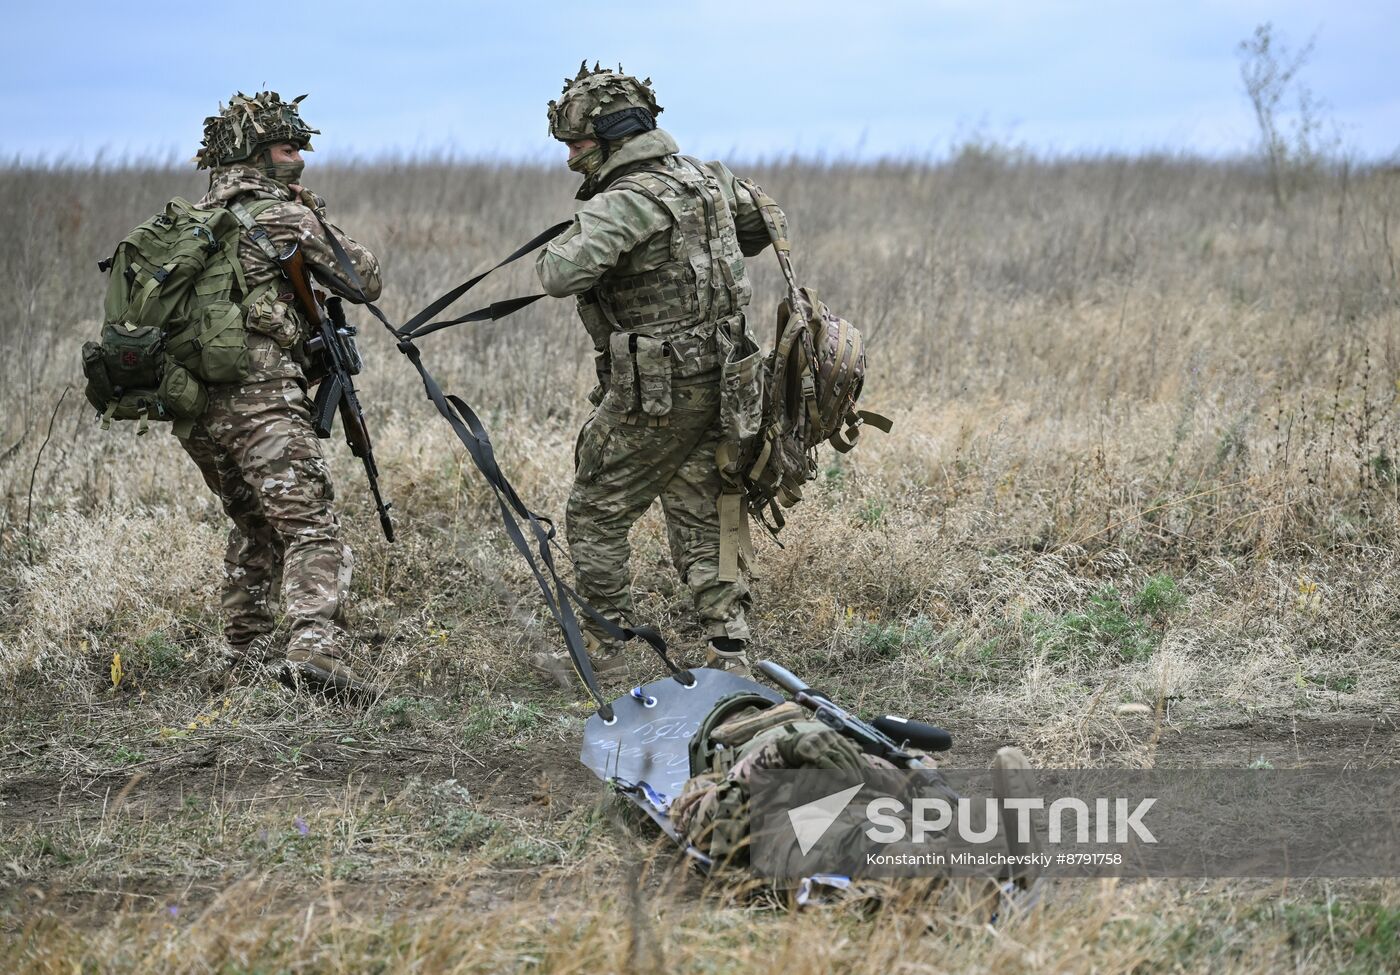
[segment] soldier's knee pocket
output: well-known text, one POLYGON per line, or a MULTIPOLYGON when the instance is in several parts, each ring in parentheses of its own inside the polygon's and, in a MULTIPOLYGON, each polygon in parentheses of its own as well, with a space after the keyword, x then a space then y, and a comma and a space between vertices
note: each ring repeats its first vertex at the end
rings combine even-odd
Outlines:
POLYGON ((294 511, 305 517, 307 509, 325 508, 329 519, 328 503, 334 500, 335 494, 327 466, 320 456, 289 459, 285 463, 269 467, 262 472, 258 486, 265 511, 272 517, 280 510, 294 511))
POLYGON ((588 483, 601 469, 606 448, 611 434, 611 426, 594 415, 582 428, 576 442, 575 453, 575 483, 588 483))

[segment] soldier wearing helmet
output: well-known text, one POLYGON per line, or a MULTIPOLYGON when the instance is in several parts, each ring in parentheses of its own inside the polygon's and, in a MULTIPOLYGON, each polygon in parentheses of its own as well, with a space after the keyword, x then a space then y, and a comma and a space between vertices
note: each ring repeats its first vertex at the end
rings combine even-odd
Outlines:
MULTIPOLYGON (((720 565, 721 477, 715 455, 730 426, 756 423, 762 402, 757 369, 745 386, 721 383, 721 366, 758 355, 744 311, 751 294, 744 258, 756 254, 771 242, 752 189, 721 164, 682 156, 675 140, 655 123, 662 110, 647 80, 585 64, 548 109, 550 135, 569 146, 568 166, 583 177, 574 224, 540 252, 536 267, 545 290, 553 296, 573 295, 595 348, 598 385, 590 397, 596 409, 577 439, 575 477, 567 508, 567 534, 581 594, 615 622, 631 616, 628 530, 658 497, 664 508, 673 563, 689 588, 708 643, 707 664, 745 672, 750 593, 742 572, 725 572, 720 565)), ((610 671, 623 665, 620 648, 591 621, 585 627, 597 670, 610 671)), ((535 665, 565 680, 569 672, 562 658, 541 655, 535 665)))
POLYGON ((353 562, 332 504, 335 490, 311 423, 304 346, 310 331, 276 262, 276 255, 297 244, 318 285, 350 301, 373 300, 380 292, 379 266, 374 254, 325 220, 325 201, 301 186, 302 152, 310 150, 313 130, 299 116, 301 97, 286 103, 273 91, 247 96, 240 93, 205 122, 204 140, 194 162, 211 172, 209 190, 197 206, 229 208, 245 225, 236 254, 244 272, 235 298, 242 312, 250 363, 246 380, 209 388, 209 409, 187 430, 176 431, 233 524, 228 537, 222 602, 232 674, 275 663, 282 679, 330 691, 363 691, 367 686, 351 667, 343 618, 353 562), (330 235, 334 234, 353 265, 363 291, 350 281, 334 255, 330 235))

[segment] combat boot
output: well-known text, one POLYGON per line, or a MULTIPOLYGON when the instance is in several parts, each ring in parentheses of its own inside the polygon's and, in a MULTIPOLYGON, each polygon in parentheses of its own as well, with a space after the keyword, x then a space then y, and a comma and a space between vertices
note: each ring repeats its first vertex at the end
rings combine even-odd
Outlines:
POLYGON ((750 677, 752 672, 746 649, 745 641, 727 637, 715 637, 710 639, 707 650, 705 667, 724 670, 742 677, 750 677))
POLYGON ((366 679, 359 676, 349 664, 328 652, 311 649, 290 649, 277 676, 284 685, 295 691, 305 689, 322 694, 329 698, 351 701, 366 701, 378 696, 381 690, 366 679))
POLYGON ((275 666, 278 656, 276 649, 276 638, 274 634, 264 634, 244 644, 230 644, 224 654, 224 668, 216 674, 211 683, 211 690, 218 691, 230 690, 238 686, 253 684, 275 674, 275 666))
MULTIPOLYGON (((567 690, 574 686, 577 677, 573 662, 566 651, 537 652, 530 657, 530 664, 533 669, 554 681, 562 689, 567 690)), ((619 673, 626 668, 625 654, 621 646, 614 644, 604 645, 589 633, 584 633, 584 644, 595 674, 600 678, 619 673)))

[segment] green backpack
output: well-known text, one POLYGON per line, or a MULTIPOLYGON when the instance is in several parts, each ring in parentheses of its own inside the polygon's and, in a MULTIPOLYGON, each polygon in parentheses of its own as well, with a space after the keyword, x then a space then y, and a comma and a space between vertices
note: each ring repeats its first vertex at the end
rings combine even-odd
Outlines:
MULTIPOLYGON (((177 197, 160 213, 136 227, 118 244, 113 257, 98 266, 110 274, 100 341, 84 343, 82 354, 87 399, 102 416, 104 430, 112 420, 139 420, 138 435, 147 432, 149 421, 195 420, 208 406, 207 386, 242 381, 250 370, 243 306, 257 295, 248 292, 237 250, 242 232, 256 227, 255 216, 277 201, 261 200, 232 208, 201 209, 177 197)), ((270 283, 253 290, 257 293, 271 287, 270 283)))

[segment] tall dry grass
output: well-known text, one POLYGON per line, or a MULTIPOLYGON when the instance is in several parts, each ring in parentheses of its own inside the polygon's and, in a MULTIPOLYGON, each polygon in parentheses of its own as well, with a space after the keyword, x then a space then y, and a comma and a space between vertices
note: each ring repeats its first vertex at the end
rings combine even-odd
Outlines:
MULTIPOLYGON (((746 167, 791 215, 800 275, 869 337, 868 404, 897 422, 844 458, 823 452, 820 477, 777 545, 761 540, 754 623, 760 648, 864 709, 904 709, 949 723, 975 763, 994 742, 1018 741, 1042 764, 1393 764, 1400 675, 1397 276, 1392 226, 1400 210, 1400 180, 1388 170, 1337 168, 1320 173, 1280 209, 1257 167, 1177 158, 1046 160, 972 149, 943 164, 815 165, 793 161, 746 167), (1150 704, 1148 718, 1118 712, 1127 702, 1150 704)), ((0 728, 21 750, 5 771, 78 784, 217 747, 276 768, 305 766, 302 739, 364 756, 413 745, 439 757, 423 776, 458 776, 504 727, 522 749, 569 756, 579 712, 528 675, 524 654, 553 640, 527 572, 494 528, 493 503, 391 343, 365 315, 363 390, 402 541, 383 545, 355 462, 335 443, 331 460, 357 561, 353 620, 392 691, 364 717, 334 719, 266 694, 238 693, 214 708, 199 681, 217 670, 219 511, 170 437, 100 432, 80 394, 76 349, 95 332, 103 282, 94 265, 123 233, 172 195, 198 196, 199 178, 189 171, 8 169, 0 174, 0 369, 0 688, 14 700, 0 728), (112 654, 122 653, 128 676, 112 690, 112 654)), ((842 969, 1221 970, 1377 968, 1369 953, 1395 928, 1394 886, 1323 892, 1148 885, 1069 897, 1038 920, 999 931, 905 913, 879 925, 777 918, 748 910, 663 908, 663 955, 680 969, 745 970, 816 944, 823 964, 842 969)), ((252 970, 259 950, 288 968, 355 971, 375 958, 432 969, 492 970, 531 956, 542 971, 600 964, 626 950, 632 908, 571 890, 545 902, 508 895, 467 925, 456 906, 384 913, 371 904, 320 926, 239 900, 202 905, 203 929, 126 908, 111 923, 9 914, 14 969, 50 970, 91 958, 133 971, 185 959, 192 970, 252 970)), ((335 220, 382 255, 387 314, 397 321, 570 210, 571 175, 526 166, 402 162, 308 171, 335 220)), ((567 302, 544 301, 501 323, 425 338, 424 360, 488 419, 504 469, 539 511, 561 513, 591 372, 586 339, 567 302)), ((78 805, 61 824, 19 824, 0 850, 24 883, 128 887, 186 870, 212 884, 283 870, 181 813, 161 813, 129 848, 89 843, 96 809, 78 805), (157 851, 183 829, 192 836, 178 855, 157 851), (57 862, 50 849, 108 852, 57 862)), ((699 644, 654 511, 634 531, 639 611, 693 656, 699 644)), ((358 889, 430 883, 443 863, 423 853, 435 830, 411 801, 400 842, 371 852, 358 889)), ((539 876, 588 864, 610 877, 618 850, 589 835, 539 876)), ((753 261, 759 331, 769 329, 779 278, 769 256, 753 261)), ((480 302, 536 288, 525 261, 480 288, 480 302)), ((574 782, 566 801, 587 803, 593 793, 574 782)))

